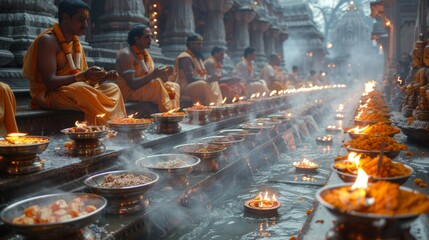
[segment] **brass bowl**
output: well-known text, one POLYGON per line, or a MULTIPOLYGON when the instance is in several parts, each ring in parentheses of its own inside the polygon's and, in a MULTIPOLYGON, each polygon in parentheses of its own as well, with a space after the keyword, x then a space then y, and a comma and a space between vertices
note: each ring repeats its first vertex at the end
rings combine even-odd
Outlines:
MULTIPOLYGON (((380 155, 380 151, 378 150, 367 150, 359 149, 348 147, 345 148, 349 151, 347 152, 352 152, 361 153, 371 157, 375 157, 380 155)), ((399 155, 400 151, 384 151, 384 155, 392 159, 396 158, 399 155)))
POLYGON ((162 115, 162 113, 155 113, 150 115, 152 117, 156 120, 154 121, 163 122, 168 122, 173 123, 173 122, 177 123, 182 121, 185 118, 186 114, 168 115, 162 115))
MULTIPOLYGON (((77 141, 81 140, 92 139, 99 139, 107 135, 108 131, 108 130, 103 128, 103 129, 91 131, 92 132, 73 132, 69 131, 73 128, 67 128, 60 131, 65 134, 66 134, 66 136, 73 140, 77 140, 77 141)), ((102 128, 103 127, 95 126, 88 126, 88 127, 96 129, 102 128)))
POLYGON ((31 144, 12 144, 6 141, 7 140, 1 140, 0 138, 0 155, 3 156, 19 156, 34 155, 43 152, 47 147, 51 139, 46 137, 38 136, 24 136, 26 137, 38 139, 43 142, 31 144))
MULTIPOLYGON (((338 184, 326 186, 322 188, 317 191, 316 196, 317 200, 333 215, 338 219, 338 222, 343 223, 347 225, 355 225, 366 226, 370 231, 375 228, 378 229, 383 229, 383 231, 389 230, 387 229, 400 231, 408 229, 413 221, 419 217, 419 214, 415 214, 387 215, 372 213, 366 213, 350 210, 345 211, 340 209, 336 208, 328 202, 324 198, 328 192, 338 188, 347 187, 351 187, 352 183, 344 183, 342 184, 338 184)), ((401 187, 399 189, 410 192, 416 191, 409 188, 401 187)))
POLYGON ((195 166, 201 162, 200 158, 191 155, 183 154, 159 154, 157 155, 153 155, 144 157, 139 159, 135 162, 138 167, 146 168, 152 170, 160 172, 167 172, 171 174, 178 175, 185 175, 191 172, 195 166), (175 159, 179 159, 185 163, 184 165, 173 167, 159 167, 155 165, 157 164, 170 161, 175 159))
POLYGON ((152 126, 153 122, 135 123, 114 123, 110 121, 107 122, 107 123, 110 129, 111 128, 119 132, 130 132, 141 131, 147 129, 151 124, 152 126))
MULTIPOLYGON (((410 170, 410 172, 408 175, 393 177, 382 177, 380 178, 371 176, 368 180, 369 182, 386 181, 399 184, 401 185, 405 183, 410 177, 414 172, 413 168, 407 165, 403 164, 406 168, 410 170)), ((345 182, 355 182, 357 177, 357 175, 356 174, 346 173, 335 167, 335 162, 331 164, 331 169, 336 172, 341 179, 345 182)), ((350 162, 347 160, 343 160, 341 161, 336 161, 339 162, 350 162)))
POLYGON ((182 153, 187 154, 198 157, 202 160, 210 159, 214 159, 220 156, 223 151, 226 150, 226 146, 223 146, 214 144, 194 143, 188 143, 190 144, 185 144, 179 145, 174 147, 174 151, 175 150, 182 153), (200 152, 196 151, 200 148, 212 148, 213 150, 206 152, 200 152))
POLYGON ((1 212, 0 217, 3 222, 10 227, 17 233, 32 239, 36 238, 41 239, 60 239, 63 237, 70 237, 70 235, 77 234, 84 228, 97 220, 103 209, 104 209, 108 201, 103 197, 95 194, 79 193, 61 193, 59 194, 53 194, 34 197, 23 200, 13 204, 7 207, 1 212), (66 221, 55 223, 33 224, 21 224, 13 223, 13 219, 24 214, 24 210, 29 207, 35 205, 46 206, 51 204, 57 200, 62 199, 69 201, 77 197, 80 197, 86 205, 95 205, 96 210, 83 216, 76 217, 66 221))

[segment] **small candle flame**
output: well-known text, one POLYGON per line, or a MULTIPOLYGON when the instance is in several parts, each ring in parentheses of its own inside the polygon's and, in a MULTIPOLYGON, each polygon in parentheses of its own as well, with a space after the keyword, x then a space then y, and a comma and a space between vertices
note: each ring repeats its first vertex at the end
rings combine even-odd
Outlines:
POLYGON ((275 90, 271 91, 272 92, 268 95, 270 96, 274 96, 273 95, 277 94, 277 90, 275 90))
POLYGON ((266 96, 266 92, 263 92, 262 95, 262 97, 265 97, 266 96))
POLYGON ((348 130, 347 132, 355 133, 358 134, 363 132, 370 126, 368 125, 366 126, 362 128, 361 128, 358 126, 354 128, 348 130))
POLYGON ((168 114, 171 114, 179 110, 181 108, 179 107, 177 108, 172 109, 166 112, 170 113, 168 114))
POLYGON ((256 97, 255 93, 254 95, 253 93, 250 98, 252 99, 256 97))
POLYGON ((212 102, 208 105, 210 106, 214 106, 214 102, 212 102))
POLYGON ((238 98, 240 99, 238 100, 242 101, 244 98, 244 96, 242 96, 238 98))
POLYGON ((237 99, 235 96, 232 100, 232 103, 234 103, 237 99))
POLYGON ((224 97, 222 101, 222 105, 223 104, 227 101, 227 97, 224 97))

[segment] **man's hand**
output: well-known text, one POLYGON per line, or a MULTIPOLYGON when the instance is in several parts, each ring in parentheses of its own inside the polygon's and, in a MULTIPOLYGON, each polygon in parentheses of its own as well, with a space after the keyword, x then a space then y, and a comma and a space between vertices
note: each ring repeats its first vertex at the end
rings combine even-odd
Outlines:
POLYGON ((83 75, 86 80, 90 85, 94 86, 100 82, 107 74, 107 73, 104 69, 97 66, 93 66, 89 68, 83 73, 83 75))

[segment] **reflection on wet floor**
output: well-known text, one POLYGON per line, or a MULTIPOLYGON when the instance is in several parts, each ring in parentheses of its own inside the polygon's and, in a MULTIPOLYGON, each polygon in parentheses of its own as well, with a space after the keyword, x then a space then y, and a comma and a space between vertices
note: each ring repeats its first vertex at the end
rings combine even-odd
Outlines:
MULTIPOLYGON (((333 146, 322 146, 317 144, 311 136, 310 131, 301 127, 300 131, 305 139, 296 149, 287 153, 283 153, 278 156, 278 160, 274 163, 267 161, 268 167, 254 173, 249 179, 231 182, 229 186, 225 186, 223 195, 217 199, 211 200, 210 209, 205 209, 205 213, 200 215, 184 226, 170 234, 166 239, 268 239, 287 239, 298 234, 307 218, 307 210, 311 209, 315 200, 315 193, 319 187, 325 184, 330 174, 329 165, 338 153, 330 150, 337 149, 341 141, 334 141, 333 146), (243 203, 261 192, 275 193, 282 206, 277 210, 279 214, 268 216, 250 214, 244 210, 243 203), (306 158, 320 165, 320 168, 313 172, 304 172, 296 171, 292 164, 292 162, 306 158)), ((312 134, 317 125, 312 125, 312 134)))

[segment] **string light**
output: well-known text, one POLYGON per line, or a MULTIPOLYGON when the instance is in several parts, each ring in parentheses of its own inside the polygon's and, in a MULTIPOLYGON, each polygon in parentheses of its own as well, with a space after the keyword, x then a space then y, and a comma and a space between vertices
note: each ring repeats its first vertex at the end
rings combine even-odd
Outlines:
POLYGON ((149 13, 150 20, 150 26, 153 33, 154 42, 159 43, 159 34, 158 17, 159 13, 158 15, 160 9, 159 8, 159 4, 155 3, 151 5, 149 11, 150 9, 150 15, 149 13))

